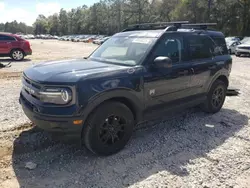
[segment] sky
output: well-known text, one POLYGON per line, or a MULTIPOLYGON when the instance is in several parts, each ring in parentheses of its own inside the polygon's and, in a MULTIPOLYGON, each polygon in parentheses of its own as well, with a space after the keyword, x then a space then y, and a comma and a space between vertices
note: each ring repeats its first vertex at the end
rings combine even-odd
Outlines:
POLYGON ((95 3, 95 2, 99 2, 99 0, 0 0, 0 23, 10 22, 16 20, 19 22, 23 22, 31 26, 34 22, 39 14, 44 14, 42 15, 48 16, 54 13, 59 12, 62 7, 66 10, 70 10, 71 8, 75 8, 79 6, 85 5, 89 6, 95 3))

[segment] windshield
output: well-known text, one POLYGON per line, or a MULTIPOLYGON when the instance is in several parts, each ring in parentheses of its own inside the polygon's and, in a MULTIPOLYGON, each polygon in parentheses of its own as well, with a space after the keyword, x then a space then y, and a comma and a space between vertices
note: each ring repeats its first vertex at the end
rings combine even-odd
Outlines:
POLYGON ((243 44, 249 44, 250 42, 250 37, 246 37, 240 42, 243 44))
POLYGON ((139 64, 139 63, 150 48, 153 43, 155 42, 156 38, 133 37, 128 37, 124 36, 126 37, 113 37, 109 39, 94 52, 90 57, 90 59, 98 60, 101 61, 109 63, 128 65, 132 66, 135 65, 139 64))

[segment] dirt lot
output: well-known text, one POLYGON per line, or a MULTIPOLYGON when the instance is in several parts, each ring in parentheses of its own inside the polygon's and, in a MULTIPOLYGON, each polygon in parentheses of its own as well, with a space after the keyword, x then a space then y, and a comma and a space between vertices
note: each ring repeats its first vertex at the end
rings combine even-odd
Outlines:
POLYGON ((18 97, 21 84, 19 75, 21 71, 39 60, 73 58, 85 56, 95 49, 96 45, 79 43, 50 41, 35 40, 31 42, 35 54, 29 57, 31 61, 13 64, 11 68, 0 69, 0 75, 4 75, 0 80, 0 187, 6 188, 27 187, 35 188, 39 187, 87 187, 106 187, 110 188, 121 187, 210 187, 227 187, 250 188, 250 126, 249 122, 250 112, 250 102, 249 98, 250 88, 250 58, 233 58, 234 62, 230 81, 230 85, 241 89, 241 95, 237 97, 228 97, 221 112, 213 115, 208 115, 195 108, 158 122, 153 122, 143 125, 136 131, 126 148, 119 153, 109 157, 99 157, 93 155, 85 149, 74 143, 74 140, 68 141, 59 135, 53 135, 42 131, 32 126, 22 112, 18 103, 18 97), (37 165, 35 169, 29 170, 25 168, 26 162, 32 162, 37 165))

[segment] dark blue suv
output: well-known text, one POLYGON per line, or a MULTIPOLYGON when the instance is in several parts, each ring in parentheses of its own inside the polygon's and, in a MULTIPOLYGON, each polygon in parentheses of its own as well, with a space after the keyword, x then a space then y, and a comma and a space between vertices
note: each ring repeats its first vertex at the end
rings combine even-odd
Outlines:
POLYGON ((52 131, 58 131, 79 136, 88 149, 100 155, 109 155, 117 152, 123 148, 131 137, 135 125, 144 121, 163 116, 166 112, 198 105, 205 111, 209 113, 216 113, 222 108, 226 95, 227 88, 229 84, 228 78, 231 71, 232 59, 228 52, 223 33, 208 28, 208 24, 189 24, 182 22, 170 23, 148 24, 135 25, 113 36, 103 44, 88 57, 84 59, 50 62, 39 64, 24 71, 22 80, 23 86, 20 96, 20 101, 26 116, 39 127, 52 131))

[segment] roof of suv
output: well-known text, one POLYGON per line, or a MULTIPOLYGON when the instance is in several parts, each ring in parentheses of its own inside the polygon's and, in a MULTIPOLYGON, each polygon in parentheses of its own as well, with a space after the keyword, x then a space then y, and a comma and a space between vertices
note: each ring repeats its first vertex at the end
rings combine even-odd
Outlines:
POLYGON ((225 38, 224 34, 221 32, 211 29, 207 28, 210 26, 214 26, 218 24, 214 23, 191 23, 190 25, 188 21, 178 21, 176 22, 168 22, 150 23, 138 24, 129 26, 128 28, 119 33, 115 34, 115 36, 139 37, 152 37, 157 38, 161 36, 165 33, 177 33, 183 35, 193 34, 193 33, 209 35, 210 36, 221 37, 225 38))
POLYGON ((19 37, 15 34, 4 32, 0 32, 1 35, 9 36, 14 37, 19 37))
POLYGON ((210 36, 212 36, 223 37, 224 39, 224 35, 222 32, 211 30, 204 30, 186 29, 178 29, 177 31, 173 31, 155 30, 139 30, 131 31, 121 32, 114 35, 114 36, 125 37, 149 37, 156 38, 160 37, 163 33, 178 33, 183 35, 195 33, 206 34, 210 36))
POLYGON ((13 34, 12 33, 4 32, 0 32, 1 35, 13 36, 13 34))

